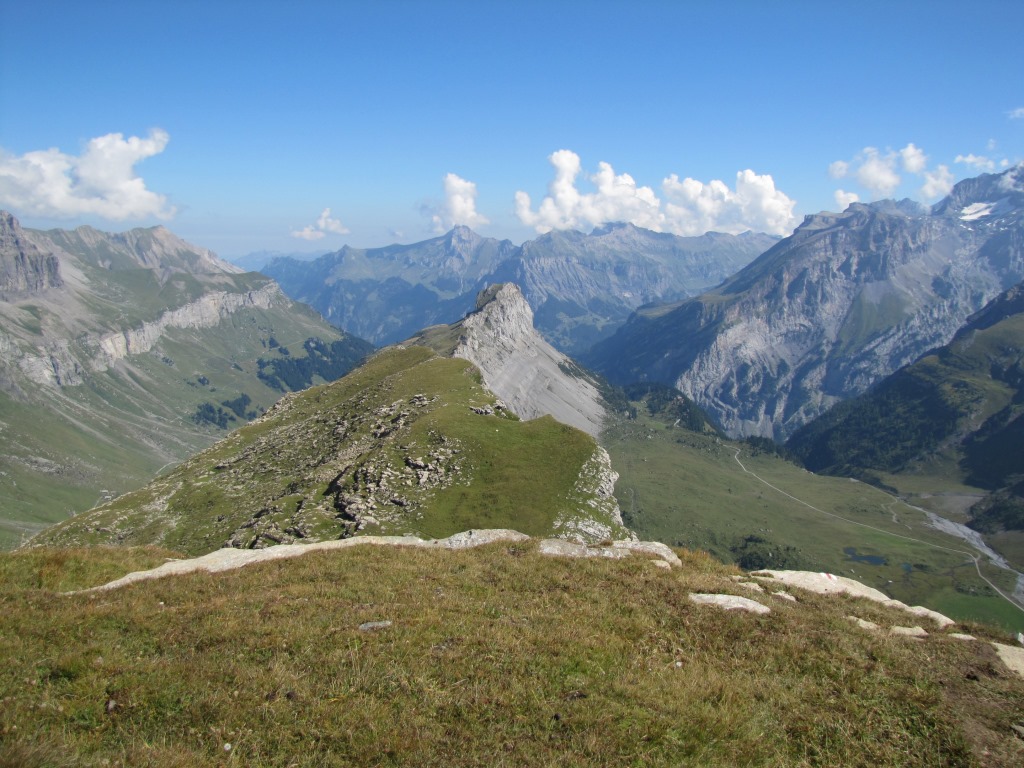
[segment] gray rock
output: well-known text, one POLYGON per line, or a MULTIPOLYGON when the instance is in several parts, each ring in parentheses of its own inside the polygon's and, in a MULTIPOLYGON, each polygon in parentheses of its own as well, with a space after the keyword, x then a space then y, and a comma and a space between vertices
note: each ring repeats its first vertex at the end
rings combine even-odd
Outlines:
POLYGON ((352 547, 372 545, 383 546, 403 546, 448 549, 465 549, 500 541, 519 542, 530 539, 527 535, 507 529, 488 529, 462 532, 446 539, 426 540, 410 536, 358 536, 344 539, 300 544, 288 544, 258 549, 243 549, 223 548, 199 557, 170 561, 150 570, 130 573, 123 577, 97 587, 66 594, 76 594, 110 590, 141 581, 200 571, 213 573, 241 568, 251 564, 300 556, 311 552, 346 549, 352 547))
POLYGON ((894 626, 890 628, 890 633, 895 635, 911 637, 911 638, 922 639, 928 637, 929 633, 921 627, 917 626, 912 627, 894 626))
POLYGON ((690 595, 691 602, 703 605, 710 605, 720 607, 726 610, 735 610, 749 612, 757 614, 767 614, 771 612, 770 608, 756 601, 746 598, 732 595, 695 593, 690 595))
POLYGON ((876 631, 880 628, 878 624, 852 615, 845 617, 863 629, 871 631, 876 631))
POLYGON ((542 554, 556 556, 582 558, 596 557, 617 558, 629 557, 630 552, 622 549, 613 549, 609 547, 590 547, 584 544, 564 539, 543 539, 538 546, 538 551, 542 554))
POLYGON ((579 368, 574 363, 547 343, 534 328, 532 310, 516 285, 507 283, 489 290, 479 309, 461 321, 461 338, 452 355, 471 361, 480 369, 486 386, 507 404, 507 408, 526 421, 546 415, 596 436, 603 425, 604 409, 598 388, 580 371, 580 376, 569 375, 566 371, 579 368))

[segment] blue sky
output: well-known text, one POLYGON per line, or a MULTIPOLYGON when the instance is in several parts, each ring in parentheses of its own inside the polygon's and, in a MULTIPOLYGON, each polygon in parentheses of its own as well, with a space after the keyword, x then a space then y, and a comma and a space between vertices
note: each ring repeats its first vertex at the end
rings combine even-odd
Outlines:
POLYGON ((953 181, 1024 161, 1024 2, 805 2, 801 0, 693 2, 257 2, 0 0, 0 203, 29 227, 67 227, 85 223, 110 231, 162 223, 183 237, 231 258, 255 250, 318 251, 421 240, 456 223, 519 242, 549 228, 589 229, 605 220, 624 219, 667 231, 791 231, 807 213, 838 209, 854 198, 911 197, 932 203, 953 181))

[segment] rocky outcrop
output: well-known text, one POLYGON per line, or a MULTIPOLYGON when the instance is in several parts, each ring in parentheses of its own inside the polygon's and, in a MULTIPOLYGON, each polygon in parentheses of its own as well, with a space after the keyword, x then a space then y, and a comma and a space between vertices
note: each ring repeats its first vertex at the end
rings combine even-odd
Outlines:
POLYGON ((998 175, 984 176, 958 184, 949 198, 930 210, 907 201, 854 204, 841 214, 825 213, 810 217, 793 233, 712 292, 676 305, 642 310, 610 340, 596 347, 583 361, 623 384, 647 378, 673 385, 709 412, 731 436, 760 435, 782 439, 839 401, 853 397, 928 350, 947 342, 969 317, 1000 292, 1024 278, 1024 167, 998 175))
POLYGON ((114 362, 132 354, 139 354, 150 351, 168 328, 209 328, 217 325, 232 314, 242 309, 251 308, 267 309, 286 300, 276 283, 269 283, 258 289, 242 293, 230 293, 222 291, 207 293, 198 300, 164 313, 156 321, 143 323, 141 327, 118 333, 109 334, 99 339, 99 347, 108 362, 114 362))
POLYGON ((601 430, 604 414, 600 393, 582 370, 540 337, 533 327, 533 313, 518 287, 512 284, 491 287, 479 295, 477 310, 458 324, 461 335, 453 355, 473 362, 482 372, 486 386, 505 402, 519 417, 527 420, 546 415, 596 436, 601 430))
POLYGON ((626 529, 617 500, 614 495, 614 487, 619 475, 613 470, 610 457, 605 449, 598 446, 592 456, 584 465, 573 491, 576 501, 575 509, 558 517, 554 524, 555 533, 560 537, 584 544, 596 541, 610 540, 617 537, 626 529))
MULTIPOLYGON (((215 573, 238 569, 249 565, 297 557, 314 552, 343 550, 363 546, 405 547, 450 550, 460 550, 504 542, 515 545, 530 541, 531 537, 517 531, 506 529, 466 530, 443 539, 424 539, 413 536, 364 536, 328 541, 270 547, 265 549, 247 550, 224 548, 196 558, 170 561, 154 569, 130 573, 125 576, 97 587, 67 594, 77 594, 108 591, 142 581, 162 578, 201 571, 215 573)), ((581 557, 602 557, 621 558, 636 553, 659 559, 676 568, 681 567, 681 561, 670 548, 657 542, 614 541, 607 546, 584 546, 558 539, 551 539, 538 542, 539 551, 545 554, 581 557)))
POLYGON ((63 284, 58 257, 51 252, 46 252, 37 247, 21 228, 16 218, 6 211, 0 211, 0 295, 33 293, 63 284))
POLYGON ((945 629, 955 624, 953 620, 940 613, 921 606, 909 606, 902 602, 891 598, 886 594, 853 579, 828 573, 786 570, 763 570, 750 574, 771 586, 783 585, 794 587, 825 595, 847 595, 863 598, 910 613, 918 617, 930 619, 941 629, 945 629))

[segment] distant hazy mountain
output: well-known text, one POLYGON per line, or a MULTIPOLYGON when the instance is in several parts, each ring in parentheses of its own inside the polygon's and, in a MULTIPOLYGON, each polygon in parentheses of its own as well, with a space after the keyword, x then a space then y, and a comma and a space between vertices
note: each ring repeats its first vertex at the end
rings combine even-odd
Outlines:
POLYGON ((535 535, 554 535, 588 543, 627 536, 613 492, 615 478, 607 454, 592 437, 552 416, 596 432, 604 411, 598 392, 582 373, 569 370, 568 361, 539 337, 530 323, 530 309, 515 286, 507 285, 484 292, 476 310, 461 323, 429 329, 406 344, 383 350, 342 380, 285 397, 262 418, 144 487, 40 534, 34 544, 130 543, 163 545, 196 555, 225 546, 252 548, 369 534, 410 534, 439 538, 474 528, 513 528, 535 535))
POLYGON ((289 252, 262 250, 227 259, 229 262, 242 268, 246 271, 253 271, 262 272, 266 265, 276 258, 287 258, 299 261, 313 261, 323 253, 297 252, 289 252))
POLYGON ((495 280, 518 283, 536 313, 538 329, 557 347, 574 355, 584 351, 622 325, 634 310, 645 304, 690 296, 720 283, 777 242, 775 237, 749 232, 737 236, 712 232, 696 237, 683 237, 619 223, 607 225, 587 234, 574 231, 553 231, 523 244, 513 259, 502 264, 495 274, 495 280))
POLYGON ((377 344, 393 343, 409 337, 423 327, 457 319, 473 308, 476 295, 487 282, 485 277, 517 249, 511 242, 481 237, 465 227, 457 227, 444 236, 411 245, 395 245, 371 249, 344 248, 310 262, 299 262, 293 259, 275 259, 263 271, 277 280, 288 295, 317 309, 333 324, 377 344))
POLYGON ((810 217, 794 232, 719 287, 699 297, 640 310, 614 337, 596 346, 583 360, 615 381, 654 380, 672 384, 707 410, 731 436, 760 435, 781 439, 843 399, 852 397, 933 347, 946 343, 971 315, 999 293, 1024 278, 1024 227, 1024 170, 1019 167, 998 175, 985 175, 959 183, 948 197, 929 210, 908 201, 851 205, 843 214, 823 213, 810 217))
POLYGON ((286 390, 344 374, 372 348, 366 342, 342 335, 311 310, 288 299, 271 279, 241 269, 181 240, 162 227, 111 234, 83 226, 72 231, 23 229, 9 213, 0 212, 0 432, 3 436, 0 463, 0 545, 95 504, 98 498, 138 487, 163 465, 172 463, 209 444, 223 428, 243 423, 268 407, 286 390))
POLYGON ((472 309, 477 293, 490 283, 515 282, 535 312, 537 329, 562 352, 577 353, 610 334, 641 304, 689 296, 717 284, 778 241, 771 236, 749 233, 737 236, 712 233, 691 239, 650 231, 626 224, 612 224, 588 234, 577 232, 553 232, 517 247, 512 242, 483 238, 462 225, 441 237, 419 243, 372 249, 344 248, 308 264, 285 258, 272 261, 263 271, 278 280, 288 294, 317 308, 335 325, 379 344, 396 342, 429 325, 456 319, 472 309))

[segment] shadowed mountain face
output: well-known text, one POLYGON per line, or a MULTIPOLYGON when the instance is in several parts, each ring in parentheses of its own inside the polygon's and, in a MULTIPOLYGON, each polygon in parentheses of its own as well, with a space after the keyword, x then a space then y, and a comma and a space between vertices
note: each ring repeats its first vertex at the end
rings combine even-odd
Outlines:
POLYGON ((5 447, 0 458, 0 543, 11 544, 24 534, 92 506, 101 497, 138 487, 161 467, 209 444, 220 430, 255 417, 287 389, 345 374, 373 348, 367 343, 339 333, 315 313, 287 298, 273 281, 254 273, 247 273, 159 227, 112 234, 82 226, 72 231, 23 229, 12 215, 0 212, 0 426, 5 447))
POLYGON ((776 242, 774 237, 752 233, 736 236, 715 233, 687 238, 645 230, 628 224, 612 224, 588 234, 577 232, 552 232, 517 247, 510 242, 484 238, 461 225, 441 237, 419 243, 364 250, 347 247, 311 262, 277 258, 262 270, 279 281, 286 293, 317 308, 335 325, 379 344, 398 342, 426 326, 460 317, 473 308, 477 293, 491 283, 516 282, 535 313, 537 328, 550 343, 571 355, 608 336, 641 304, 692 295, 720 282, 776 242))
POLYGON ((839 405, 792 435, 786 447, 814 472, 872 477, 875 473, 924 474, 930 464, 954 468, 964 483, 993 492, 972 509, 972 527, 990 533, 1024 528, 1024 420, 1024 282, 1007 291, 969 319, 953 340, 885 379, 863 395, 839 405))
POLYGON ((843 399, 852 397, 933 347, 946 343, 973 312, 1024 277, 1024 171, 1018 167, 1000 175, 986 175, 957 184, 950 196, 930 210, 907 201, 852 205, 842 214, 824 213, 808 217, 796 231, 713 291, 681 302, 642 309, 617 333, 582 358, 614 381, 654 380, 671 384, 705 408, 732 436, 759 435, 781 439, 843 399))

